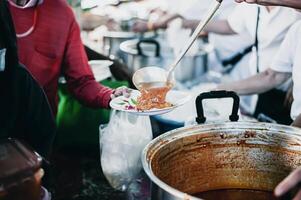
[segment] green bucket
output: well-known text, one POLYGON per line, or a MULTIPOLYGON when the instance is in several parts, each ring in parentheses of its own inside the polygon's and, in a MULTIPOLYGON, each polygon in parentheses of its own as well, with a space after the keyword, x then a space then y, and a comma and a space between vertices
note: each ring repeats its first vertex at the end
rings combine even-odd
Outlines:
MULTIPOLYGON (((55 144, 55 148, 59 148, 68 146, 85 148, 94 147, 98 145, 99 137, 99 124, 105 124, 109 122, 110 113, 110 109, 92 109, 82 105, 68 92, 65 84, 59 84, 59 100, 58 111, 56 120, 57 124, 57 135, 55 144)), ((100 82, 103 85, 112 88, 117 88, 123 86, 128 86, 128 83, 125 81, 117 81, 105 80, 100 82)))

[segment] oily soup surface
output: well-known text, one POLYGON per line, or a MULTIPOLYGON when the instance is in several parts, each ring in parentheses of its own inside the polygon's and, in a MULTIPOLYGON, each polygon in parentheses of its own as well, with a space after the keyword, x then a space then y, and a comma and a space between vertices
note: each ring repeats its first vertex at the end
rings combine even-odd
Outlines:
POLYGON ((166 102, 166 96, 167 94, 170 90, 172 86, 170 85, 163 86, 157 87, 152 87, 153 84, 142 84, 140 88, 141 96, 138 97, 137 102, 137 110, 146 111, 144 110, 157 109, 161 109, 173 106, 171 103, 166 102))

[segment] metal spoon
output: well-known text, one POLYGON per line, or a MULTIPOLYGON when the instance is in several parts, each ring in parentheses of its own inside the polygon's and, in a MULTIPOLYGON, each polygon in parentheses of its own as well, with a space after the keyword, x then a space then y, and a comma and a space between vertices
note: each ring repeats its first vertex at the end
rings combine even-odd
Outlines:
POLYGON ((135 72, 132 79, 135 86, 139 89, 146 86, 147 84, 147 87, 163 87, 167 85, 172 87, 175 83, 173 73, 176 67, 188 51, 201 32, 202 32, 204 28, 214 15, 220 6, 222 1, 223 0, 215 0, 208 11, 204 20, 201 20, 191 37, 190 37, 188 42, 183 48, 179 55, 178 55, 174 61, 170 66, 168 71, 162 68, 154 66, 150 67, 145 67, 140 69, 135 72))

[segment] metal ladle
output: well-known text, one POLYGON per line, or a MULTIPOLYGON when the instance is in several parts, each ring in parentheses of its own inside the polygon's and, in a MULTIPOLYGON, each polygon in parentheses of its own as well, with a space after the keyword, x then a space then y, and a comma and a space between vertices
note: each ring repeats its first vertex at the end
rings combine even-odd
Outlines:
POLYGON ((202 32, 204 28, 214 15, 220 6, 222 1, 223 0, 215 0, 213 4, 210 7, 203 21, 202 19, 190 38, 188 42, 183 48, 179 55, 178 55, 174 61, 170 66, 168 71, 162 68, 154 66, 141 68, 134 73, 132 80, 137 89, 139 89, 143 87, 149 87, 147 88, 156 87, 163 87, 168 86, 172 87, 175 83, 173 72, 178 64, 182 59, 188 51, 201 32, 202 32))

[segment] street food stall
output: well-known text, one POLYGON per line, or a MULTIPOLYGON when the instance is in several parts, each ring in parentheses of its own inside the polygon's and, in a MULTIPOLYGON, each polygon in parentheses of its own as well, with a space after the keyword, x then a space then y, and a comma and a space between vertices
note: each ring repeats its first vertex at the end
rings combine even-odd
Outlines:
MULTIPOLYGON (((193 200, 202 199, 206 200, 221 199, 232 200, 301 199, 300 187, 301 177, 301 114, 298 66, 300 62, 297 55, 301 49, 301 41, 292 42, 301 30, 301 13, 291 8, 270 6, 284 4, 274 0, 258 1, 239 4, 242 0, 162 0, 9 0, 0 2, 0 20, 9 24, 0 25, 4 40, 0 36, 0 82, 16 88, 20 85, 40 90, 40 96, 36 96, 48 110, 26 110, 33 106, 30 101, 24 105, 25 109, 19 106, 13 111, 22 113, 12 121, 0 127, 0 200, 90 200, 193 200), (50 138, 43 132, 39 133, 39 141, 32 138, 25 132, 46 122, 35 114, 52 116, 47 121, 56 125, 56 135, 50 138), (14 77, 8 69, 8 65, 19 65, 29 77, 19 82, 10 81, 9 77, 14 77), (9 131, 9 127, 17 126, 21 120, 34 123, 20 134, 9 131), (44 142, 51 146, 47 152, 41 152, 44 142), (28 113, 27 118, 23 117, 22 112, 28 113)), ((18 94, 7 95, 5 103, 18 102, 18 94)), ((29 97, 33 94, 20 91, 29 97)))

